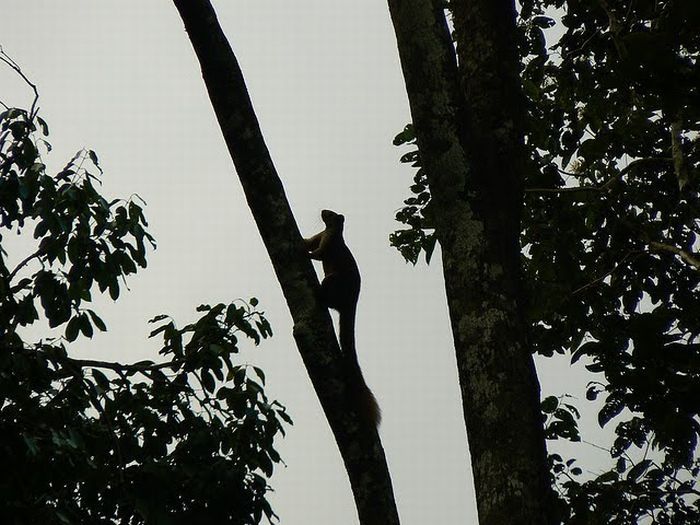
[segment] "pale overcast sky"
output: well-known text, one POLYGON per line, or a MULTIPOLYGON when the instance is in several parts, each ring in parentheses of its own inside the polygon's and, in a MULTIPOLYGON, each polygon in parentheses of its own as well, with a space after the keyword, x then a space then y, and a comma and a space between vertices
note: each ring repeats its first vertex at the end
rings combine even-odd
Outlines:
MULTIPOLYGON (((117 303, 100 299, 99 308, 110 332, 75 345, 77 352, 97 358, 126 361, 155 357, 156 342, 147 340, 147 318, 167 311, 182 323, 194 319, 196 305, 257 296, 276 335, 242 358, 265 368, 269 395, 286 405, 296 423, 277 445, 286 463, 272 477, 272 502, 284 525, 357 524, 349 484, 334 442, 292 340, 290 318, 217 126, 188 37, 172 3, 164 0, 3 0, 0 21, 0 45, 39 87, 41 114, 49 123, 54 150, 46 160, 51 168, 61 167, 81 146, 95 149, 105 171, 103 191, 110 197, 138 194, 147 201, 146 215, 159 244, 144 272, 129 281, 130 290, 117 303)), ((476 523, 476 511, 440 265, 410 267, 388 244, 388 234, 398 225, 392 220, 407 193, 414 172, 397 162, 401 152, 390 142, 410 119, 387 4, 368 0, 231 0, 214 2, 219 18, 239 60, 266 139, 302 233, 311 234, 323 228, 318 212, 325 207, 346 214, 346 239, 360 266, 363 282, 357 325, 358 350, 365 377, 383 409, 381 433, 392 476, 403 525, 476 523)), ((582 382, 573 383, 564 359, 558 367, 540 368, 543 393, 571 392, 583 400, 582 382)), ((25 108, 31 100, 30 91, 6 68, 0 70, 0 101, 25 108)))

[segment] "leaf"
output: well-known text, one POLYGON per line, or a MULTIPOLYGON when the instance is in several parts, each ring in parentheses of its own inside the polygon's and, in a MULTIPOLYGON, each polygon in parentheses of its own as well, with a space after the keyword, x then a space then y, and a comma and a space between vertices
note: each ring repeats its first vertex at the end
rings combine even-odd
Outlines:
POLYGON ((226 353, 226 350, 219 344, 214 343, 209 345, 209 351, 213 353, 214 355, 219 356, 226 353))
POLYGON ((286 412, 287 411, 277 411, 277 415, 283 420, 287 423, 291 425, 293 424, 293 422, 291 418, 286 412))
POLYGON ((42 237, 48 232, 49 228, 49 220, 45 219, 38 222, 35 228, 34 233, 34 238, 37 239, 42 237))
POLYGON ((604 150, 605 144, 598 140, 590 138, 583 141, 578 149, 578 154, 583 157, 590 162, 594 160, 600 156, 604 150))
POLYGON ((599 483, 606 483, 614 481, 617 481, 619 478, 618 474, 616 471, 612 470, 613 471, 608 471, 597 477, 595 481, 599 483))
POLYGON ((601 428, 603 428, 609 421, 615 417, 620 414, 625 407, 624 403, 616 399, 611 396, 603 407, 598 414, 598 421, 601 428))
POLYGON ((553 27, 556 23, 554 19, 546 16, 538 15, 540 16, 535 16, 530 20, 536 26, 544 29, 553 27))
POLYGON ((568 404, 564 403, 563 406, 572 414, 578 419, 580 419, 580 413, 576 407, 570 404, 568 404))
POLYGON ((568 426, 576 428, 576 421, 572 413, 562 408, 557 408, 554 412, 554 416, 568 426))
POLYGON ((425 256, 426 264, 430 264, 431 259, 434 252, 435 246, 436 246, 437 238, 433 233, 424 240, 423 247, 425 252, 425 256))
POLYGON ((92 369, 92 375, 98 387, 104 392, 109 391, 110 383, 104 373, 97 369, 92 369))
POLYGON ((207 369, 201 372, 202 385, 208 393, 213 393, 215 389, 215 380, 211 374, 207 369))
POLYGON ((99 165, 99 163, 97 155, 94 150, 88 150, 88 155, 90 159, 100 171, 102 171, 99 165))
POLYGON ((626 468, 627 468, 626 461, 624 457, 619 457, 616 463, 616 472, 621 473, 625 472, 626 468))
POLYGON ((23 278, 16 284, 12 287, 12 292, 16 293, 17 292, 22 290, 27 287, 33 282, 32 279, 28 278, 23 278))
POLYGON ((652 463, 652 460, 646 459, 641 461, 632 467, 628 473, 626 479, 629 481, 637 481, 646 471, 652 463))
POLYGON ((246 406, 246 400, 242 393, 237 391, 231 390, 226 397, 226 402, 227 406, 231 411, 237 418, 243 418, 245 414, 246 406))
POLYGON ((93 310, 89 309, 88 308, 87 312, 90 316, 93 322, 98 329, 99 330, 103 332, 107 330, 106 326, 104 322, 93 310))
POLYGON ((79 317, 80 321, 80 329, 84 336, 88 338, 92 338, 93 333, 93 329, 89 318, 87 314, 81 313, 79 317))
POLYGON ((76 340, 80 330, 80 325, 81 323, 80 316, 76 316, 71 318, 68 323, 65 330, 65 338, 70 342, 74 341, 76 340))
POLYGON ((262 321, 256 321, 255 323, 258 330, 262 338, 266 338, 271 335, 272 335, 271 329, 269 323, 264 319, 260 320, 262 321))
POLYGON ((543 400, 541 404, 541 408, 542 412, 547 413, 553 413, 559 405, 559 401, 557 397, 553 396, 549 396, 543 400))
POLYGON ((393 141, 394 146, 399 146, 403 144, 408 143, 415 140, 415 134, 414 130, 413 125, 409 123, 405 127, 403 131, 397 134, 393 141))
POLYGON ((590 386, 586 391, 586 399, 590 401, 594 401, 600 393, 600 389, 597 386, 593 385, 595 386, 590 386))
POLYGON ((120 289, 117 281, 116 278, 109 283, 108 288, 110 297, 115 301, 118 299, 120 293, 120 289))
POLYGON ((600 342, 596 341, 590 341, 583 344, 572 354, 570 363, 573 364, 577 362, 583 355, 595 355, 599 353, 601 346, 600 342))
MULTIPOLYGON (((655 468, 647 471, 647 478, 651 484, 655 487, 661 486, 665 479, 666 475, 661 469, 655 468)), ((696 476, 698 474, 693 474, 696 476)))
POLYGON ((37 115, 37 120, 42 130, 42 134, 45 136, 49 136, 49 129, 47 124, 44 119, 38 116, 37 115))
POLYGON ((265 384, 265 375, 262 369, 254 366, 253 369, 257 375, 260 379, 263 385, 265 384))

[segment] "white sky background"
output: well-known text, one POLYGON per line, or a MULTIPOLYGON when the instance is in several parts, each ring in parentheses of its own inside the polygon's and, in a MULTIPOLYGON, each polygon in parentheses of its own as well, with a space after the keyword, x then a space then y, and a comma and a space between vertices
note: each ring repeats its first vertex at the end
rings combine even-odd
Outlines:
MULTIPOLYGON (((159 248, 148 256, 149 267, 128 282, 131 290, 114 303, 105 297, 97 305, 110 331, 74 345, 78 353, 100 359, 130 361, 154 357, 158 341, 147 340, 147 318, 169 312, 182 324, 195 318, 196 305, 257 296, 272 325, 275 336, 243 358, 266 369, 268 395, 284 403, 296 422, 277 446, 287 464, 274 474, 272 503, 284 525, 357 523, 351 492, 337 449, 291 337, 291 321, 278 284, 244 198, 202 82, 199 66, 176 10, 170 1, 3 0, 0 15, 0 43, 39 87, 41 114, 49 124, 54 151, 45 159, 54 174, 81 146, 96 150, 105 173, 103 189, 106 198, 138 194, 148 202, 145 212, 159 248)), ((346 239, 360 265, 363 283, 358 316, 358 349, 365 376, 384 410, 381 433, 393 480, 403 525, 476 523, 475 505, 442 277, 437 256, 432 266, 410 267, 388 244, 388 235, 397 225, 392 218, 407 194, 414 172, 397 161, 402 151, 392 146, 392 139, 410 119, 392 28, 385 3, 366 0, 331 2, 319 0, 233 0, 214 2, 219 18, 240 62, 264 134, 302 233, 309 235, 322 229, 319 210, 327 208, 346 214, 346 239)), ((582 400, 584 381, 568 372, 567 359, 540 368, 543 393, 570 392, 582 400)), ((0 70, 0 100, 9 105, 28 107, 32 93, 6 68, 0 70)), ((595 453, 586 448, 578 457, 595 453)))

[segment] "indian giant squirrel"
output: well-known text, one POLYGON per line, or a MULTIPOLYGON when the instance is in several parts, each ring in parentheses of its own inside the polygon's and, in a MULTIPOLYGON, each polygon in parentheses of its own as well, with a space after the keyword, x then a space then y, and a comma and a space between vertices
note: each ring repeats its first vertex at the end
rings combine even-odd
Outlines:
POLYGON ((355 346, 355 325, 356 309, 359 296, 361 279, 357 263, 343 239, 344 216, 329 210, 322 210, 321 217, 326 226, 324 230, 305 241, 310 258, 322 261, 324 276, 321 286, 321 302, 325 306, 339 312, 339 340, 341 349, 347 361, 350 374, 351 392, 357 399, 357 403, 362 415, 377 428, 381 420, 381 414, 377 401, 365 382, 360 369, 355 346))

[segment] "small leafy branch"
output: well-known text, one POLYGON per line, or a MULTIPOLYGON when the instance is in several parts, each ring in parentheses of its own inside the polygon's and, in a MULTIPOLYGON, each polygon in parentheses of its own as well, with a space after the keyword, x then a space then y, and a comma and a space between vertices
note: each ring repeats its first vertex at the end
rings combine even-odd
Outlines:
POLYGON ((426 263, 429 263, 437 240, 426 216, 427 212, 427 207, 430 202, 430 193, 426 171, 421 165, 420 156, 412 123, 408 124, 401 133, 396 136, 393 142, 395 146, 409 145, 412 149, 400 157, 400 162, 408 164, 417 169, 410 190, 415 195, 404 200, 405 205, 396 215, 396 220, 409 227, 393 232, 390 236, 390 245, 394 247, 399 251, 406 261, 416 264, 421 251, 425 252, 426 263))
POLYGON ((142 201, 136 196, 126 201, 116 199, 108 203, 96 190, 101 171, 97 156, 92 150, 80 150, 56 176, 50 176, 40 158, 32 135, 39 130, 46 137, 49 129, 37 115, 30 121, 30 113, 20 109, 12 108, 0 113, 0 226, 20 232, 30 224, 38 246, 9 270, 5 250, 0 250, 0 315, 15 322, 4 335, 11 338, 17 326, 26 326, 39 319, 39 304, 50 327, 66 324, 65 335, 70 342, 81 332, 90 337, 94 327, 104 332, 106 325, 94 311, 83 306, 91 301, 91 289, 95 283, 101 292, 108 291, 112 299, 117 299, 125 277, 146 266, 146 252, 148 245, 155 247, 155 240, 146 230, 147 223, 142 210, 142 201), (34 271, 29 270, 33 264, 39 267, 34 271))
POLYGON ((549 396, 544 399, 541 404, 542 411, 545 416, 545 437, 549 440, 553 440, 561 438, 572 441, 580 441, 580 436, 577 423, 580 418, 580 414, 574 405, 563 402, 570 395, 557 396, 549 396))

